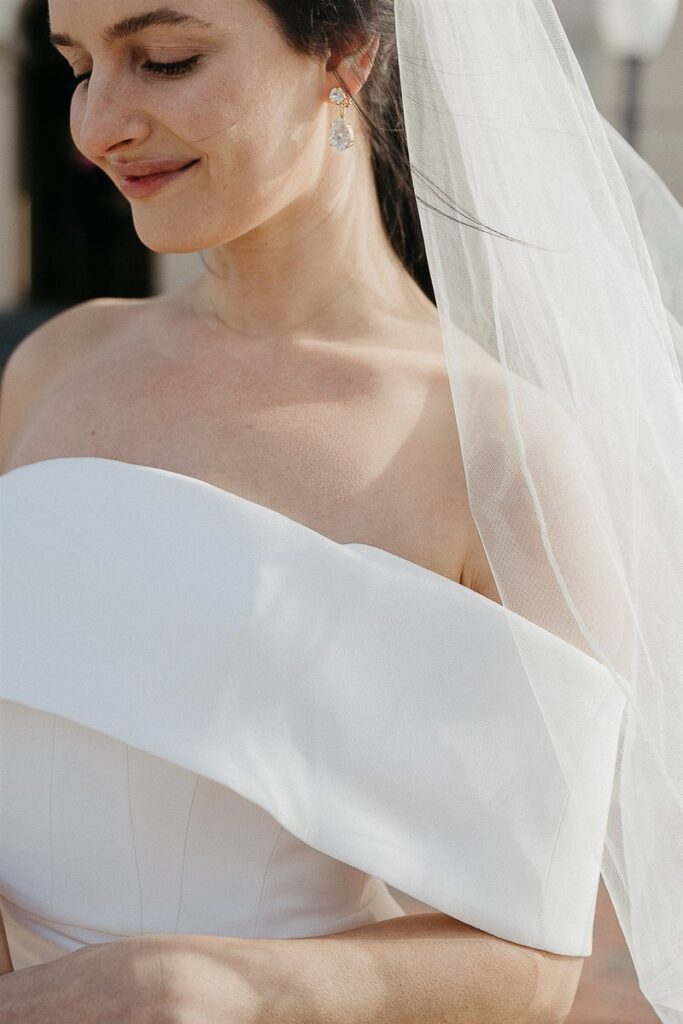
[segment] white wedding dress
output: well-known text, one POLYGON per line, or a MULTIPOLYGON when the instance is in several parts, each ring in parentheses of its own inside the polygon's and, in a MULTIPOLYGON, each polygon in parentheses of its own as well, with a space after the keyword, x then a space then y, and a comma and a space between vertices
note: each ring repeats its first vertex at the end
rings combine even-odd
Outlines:
POLYGON ((303 937, 340 931, 406 913, 388 887, 508 941, 567 955, 590 956, 597 889, 624 697, 602 665, 563 640, 468 588, 396 555, 362 543, 340 544, 276 511, 184 474, 98 457, 60 457, 14 468, 0 477, 0 903, 16 968, 51 960, 83 945, 143 933, 176 932, 244 937, 303 937), (541 670, 566 732, 562 744, 576 754, 568 776, 592 831, 588 837, 571 812, 567 785, 510 629, 513 620, 533 638, 534 672, 541 670))

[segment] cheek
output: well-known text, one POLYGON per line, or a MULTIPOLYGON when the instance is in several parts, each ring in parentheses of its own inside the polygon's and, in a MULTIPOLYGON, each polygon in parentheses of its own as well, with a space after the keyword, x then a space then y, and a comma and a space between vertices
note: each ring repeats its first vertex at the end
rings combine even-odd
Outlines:
POLYGON ((187 141, 208 152, 248 139, 263 128, 270 102, 266 83, 256 67, 231 68, 227 72, 224 65, 217 63, 214 67, 203 69, 194 79, 189 78, 175 89, 169 84, 167 94, 160 94, 156 113, 158 118, 169 129, 187 141))
POLYGON ((311 133, 316 114, 316 98, 319 88, 311 71, 302 71, 301 65, 289 53, 275 52, 254 61, 252 52, 245 48, 244 54, 237 55, 232 51, 230 61, 219 61, 203 70, 194 81, 186 81, 178 102, 169 99, 167 107, 168 124, 188 141, 208 152, 238 146, 254 147, 266 153, 294 141, 300 146, 311 133))
POLYGON ((167 127, 207 158, 207 171, 214 195, 227 196, 241 207, 249 195, 252 202, 266 202, 280 195, 285 181, 293 185, 292 172, 296 178, 296 166, 300 161, 310 168, 311 162, 308 148, 314 136, 314 116, 300 109, 305 100, 297 100, 296 85, 284 92, 277 75, 264 75, 260 67, 250 66, 237 75, 233 72, 229 78, 218 71, 203 75, 184 93, 182 102, 169 103, 163 118, 167 127))

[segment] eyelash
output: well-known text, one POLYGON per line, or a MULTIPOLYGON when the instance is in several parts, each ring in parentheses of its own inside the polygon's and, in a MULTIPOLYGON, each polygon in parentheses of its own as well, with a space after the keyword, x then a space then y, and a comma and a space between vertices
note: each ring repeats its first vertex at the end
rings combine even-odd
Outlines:
MULTIPOLYGON (((201 55, 196 55, 185 60, 166 64, 151 61, 147 61, 142 65, 143 69, 150 71, 152 73, 167 77, 181 76, 190 72, 201 59, 201 55)), ((74 90, 82 82, 87 82, 93 72, 87 72, 75 77, 74 90)))

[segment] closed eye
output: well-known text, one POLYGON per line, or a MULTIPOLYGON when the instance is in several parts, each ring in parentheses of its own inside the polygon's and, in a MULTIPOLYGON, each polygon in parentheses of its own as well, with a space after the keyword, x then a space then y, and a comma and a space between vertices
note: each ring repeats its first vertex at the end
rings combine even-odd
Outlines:
MULTIPOLYGON (((141 66, 144 70, 148 71, 152 74, 170 77, 183 75, 189 73, 202 58, 202 55, 195 55, 182 61, 170 63, 159 63, 151 61, 147 61, 141 66)), ((86 82, 90 79, 92 72, 89 71, 75 77, 74 84, 74 89, 82 82, 86 82)))

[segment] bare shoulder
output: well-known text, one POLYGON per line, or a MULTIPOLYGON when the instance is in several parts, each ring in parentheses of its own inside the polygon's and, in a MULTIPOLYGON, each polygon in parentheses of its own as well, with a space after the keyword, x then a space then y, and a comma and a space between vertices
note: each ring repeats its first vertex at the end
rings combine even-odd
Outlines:
MULTIPOLYGON (((553 395, 514 373, 505 378, 501 369, 476 380, 476 408, 468 437, 476 458, 486 460, 476 467, 476 487, 479 503, 492 512, 478 523, 469 509, 472 529, 468 539, 462 583, 502 605, 488 555, 500 563, 493 548, 504 537, 506 559, 514 551, 522 562, 515 567, 520 579, 531 578, 536 583, 523 594, 523 586, 515 591, 522 604, 514 610, 587 653, 595 655, 570 611, 560 583, 569 580, 574 598, 583 600, 586 613, 597 608, 591 619, 603 650, 616 660, 628 654, 622 642, 627 630, 628 612, 621 581, 604 529, 609 510, 597 455, 580 423, 553 395), (504 523, 496 519, 497 508, 505 518, 504 523)), ((466 476, 468 452, 464 455, 466 476)))
POLYGON ((66 309, 53 316, 24 337, 12 352, 4 367, 0 381, 0 473, 4 471, 10 450, 22 427, 47 390, 61 380, 87 351, 92 351, 113 331, 123 326, 124 320, 151 300, 141 299, 97 298, 66 309))
MULTIPOLYGON (((520 436, 523 441, 524 459, 535 484, 568 492, 572 484, 569 453, 577 451, 580 440, 575 426, 564 410, 549 394, 515 373, 505 376, 499 363, 488 358, 478 363, 468 386, 476 390, 476 429, 481 435, 478 451, 488 450, 488 459, 492 477, 490 482, 477 478, 477 490, 488 487, 491 499, 503 479, 508 493, 506 501, 514 504, 519 521, 534 524, 537 517, 521 457, 520 436)), ((464 562, 462 581, 468 587, 502 605, 487 553, 485 542, 470 511, 469 522, 471 527, 464 562)), ((532 536, 532 531, 525 537, 529 556, 538 547, 537 556, 541 559, 541 537, 532 536)), ((469 468, 464 458, 464 476, 469 468)))

